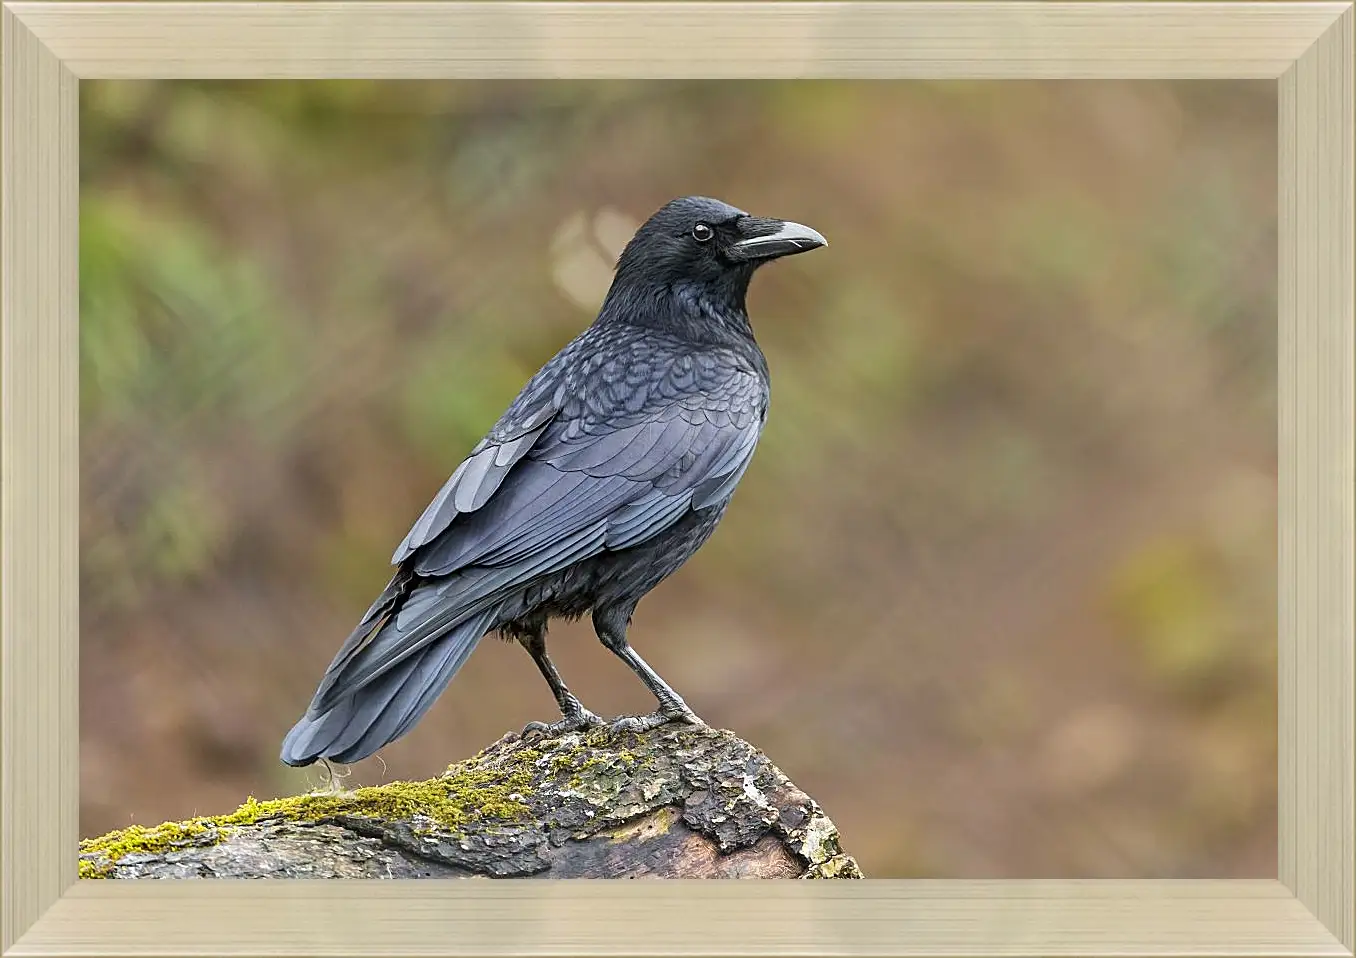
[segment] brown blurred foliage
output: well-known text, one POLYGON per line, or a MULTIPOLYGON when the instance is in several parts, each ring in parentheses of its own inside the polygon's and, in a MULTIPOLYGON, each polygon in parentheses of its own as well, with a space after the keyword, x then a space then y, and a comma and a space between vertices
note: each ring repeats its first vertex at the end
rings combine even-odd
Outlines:
MULTIPOLYGON (((91 82, 82 83, 82 833, 230 809, 245 797, 297 792, 308 776, 277 764, 277 748, 338 645, 388 576, 387 557, 425 503, 535 368, 592 318, 621 240, 671 196, 697 192, 816 226, 832 245, 761 272, 749 304, 775 379, 766 438, 721 530, 695 560, 640 605, 635 644, 705 718, 762 746, 837 822, 869 876, 1269 876, 1275 869, 1275 97, 1270 83, 580 82, 91 82)), ((550 695, 520 648, 488 641, 413 734, 351 771, 355 782, 427 776, 530 719, 552 717, 550 695)), ((607 714, 650 707, 644 688, 579 624, 553 630, 557 663, 586 704, 607 714)))

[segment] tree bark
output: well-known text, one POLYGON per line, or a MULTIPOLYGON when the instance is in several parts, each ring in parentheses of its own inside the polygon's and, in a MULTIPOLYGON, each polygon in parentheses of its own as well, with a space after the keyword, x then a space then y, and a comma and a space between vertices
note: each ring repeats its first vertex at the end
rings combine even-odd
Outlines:
POLYGON ((263 802, 251 799, 234 813, 147 828, 134 827, 81 842, 80 873, 85 878, 635 878, 862 878, 855 860, 841 851, 837 829, 811 798, 799 789, 762 753, 730 732, 669 724, 646 733, 575 732, 534 744, 512 733, 437 778, 344 791, 334 790, 263 802))

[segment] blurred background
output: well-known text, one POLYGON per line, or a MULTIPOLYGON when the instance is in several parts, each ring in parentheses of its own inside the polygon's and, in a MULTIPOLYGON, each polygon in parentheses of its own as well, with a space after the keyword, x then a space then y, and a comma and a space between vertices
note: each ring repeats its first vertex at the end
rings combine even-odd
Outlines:
MULTIPOLYGON (((759 272, 749 309, 773 372, 773 403, 762 446, 720 530, 696 558, 639 606, 632 639, 703 717, 759 745, 840 825, 845 845, 872 877, 1210 877, 1275 875, 1275 217, 1275 83, 669 82, 85 82, 81 84, 82 834, 232 810, 246 797, 297 793, 321 776, 279 765, 276 751, 341 642, 388 578, 390 553, 439 486, 534 371, 594 317, 622 242, 669 197, 696 192, 817 227, 832 245, 759 272)), ((487 640, 414 733, 351 770, 350 784, 428 777, 528 721, 555 717, 549 692, 520 647, 487 640)), ((587 623, 553 629, 552 653, 572 687, 593 710, 610 715, 654 706, 640 683, 596 641, 587 623)))

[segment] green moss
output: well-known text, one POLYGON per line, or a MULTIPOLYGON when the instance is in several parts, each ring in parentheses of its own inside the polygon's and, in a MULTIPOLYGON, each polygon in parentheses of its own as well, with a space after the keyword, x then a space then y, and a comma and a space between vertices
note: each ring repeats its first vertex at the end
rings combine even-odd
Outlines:
POLYGON ((636 755, 628 750, 619 750, 618 752, 611 754, 606 757, 592 756, 581 765, 582 769, 609 767, 620 765, 625 769, 629 769, 635 766, 639 760, 636 755))
MULTIPOLYGON (((543 752, 539 749, 528 747, 523 747, 513 752, 512 756, 515 761, 526 763, 535 763, 543 757, 543 752)), ((450 770, 455 767, 457 766, 450 766, 450 770)))
POLYGON ((623 750, 615 754, 603 755, 590 755, 582 761, 571 759, 566 767, 575 766, 577 770, 566 783, 566 787, 577 792, 587 789, 597 797, 614 797, 627 785, 629 771, 638 764, 639 760, 631 751, 623 750))
POLYGON ((807 879, 860 879, 864 877, 856 861, 850 856, 843 854, 839 854, 825 861, 811 866, 803 877, 807 879))
POLYGON ((584 737, 582 745, 594 748, 599 748, 607 745, 611 740, 612 732, 606 725, 589 730, 584 737))
POLYGON ((167 823, 151 828, 134 826, 80 842, 81 855, 98 856, 80 861, 80 877, 101 878, 112 872, 112 864, 129 854, 162 852, 194 844, 214 845, 228 838, 232 826, 249 825, 269 820, 322 821, 351 817, 405 822, 419 815, 445 830, 454 831, 474 820, 517 820, 530 812, 523 794, 532 784, 531 756, 521 752, 512 769, 487 768, 470 761, 454 765, 441 777, 421 782, 398 782, 337 793, 314 793, 265 801, 251 797, 232 814, 167 823))
POLYGON ((109 877, 113 869, 112 862, 106 860, 98 862, 85 859, 81 859, 78 864, 78 877, 84 879, 103 879, 109 877))
POLYGON ((101 855, 100 859, 92 860, 82 859, 79 864, 79 873, 81 878, 103 878, 112 873, 112 863, 130 854, 158 853, 195 844, 217 844, 231 834, 223 820, 199 818, 183 822, 169 822, 153 827, 135 825, 94 839, 81 840, 80 853, 101 855))
POLYGON ((575 764, 575 750, 564 749, 558 751, 551 755, 548 764, 548 770, 553 775, 558 775, 571 769, 575 764))

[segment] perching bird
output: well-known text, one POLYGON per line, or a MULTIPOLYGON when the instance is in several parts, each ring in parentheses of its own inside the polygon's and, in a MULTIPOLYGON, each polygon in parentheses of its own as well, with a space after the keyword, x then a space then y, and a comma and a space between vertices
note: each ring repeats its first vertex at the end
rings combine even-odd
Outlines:
POLYGON ((770 260, 827 245, 820 233, 796 223, 753 216, 712 198, 690 197, 670 201, 639 229, 619 258, 613 281, 596 320, 541 369, 448 480, 394 552, 397 571, 330 664, 307 710, 282 743, 281 761, 298 767, 323 758, 347 763, 363 759, 411 730, 488 632, 496 631, 523 644, 549 685, 563 717, 552 724, 531 722, 524 732, 550 735, 604 723, 570 692, 545 651, 548 619, 590 614, 599 639, 638 675, 660 702, 655 714, 617 718, 613 727, 644 730, 672 720, 703 723, 628 643, 627 628, 639 600, 685 562, 711 536, 754 453, 769 405, 769 371, 746 314, 746 292, 754 270, 770 260))

